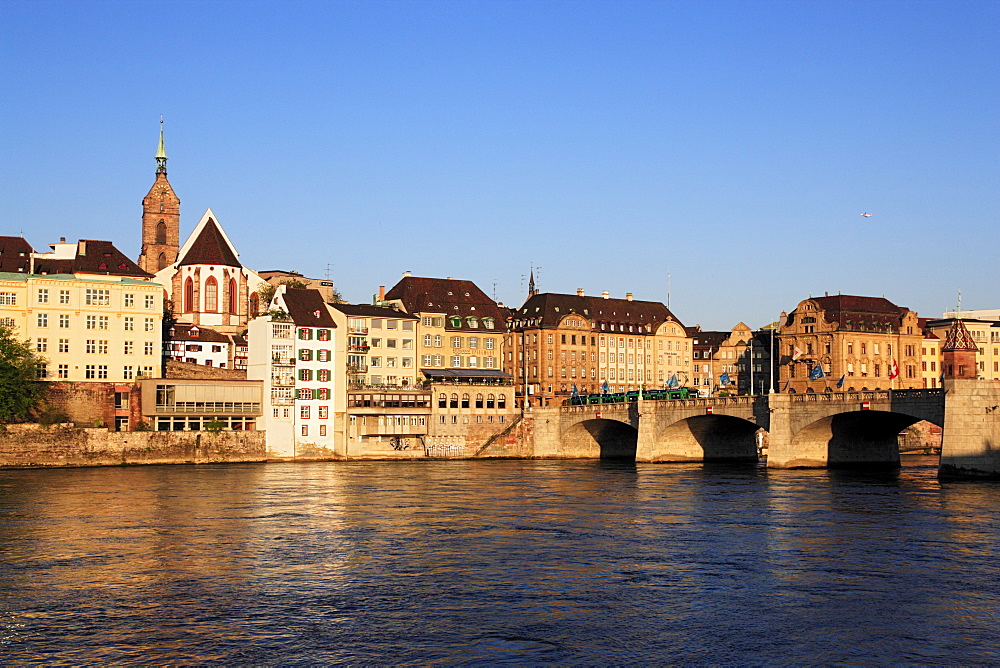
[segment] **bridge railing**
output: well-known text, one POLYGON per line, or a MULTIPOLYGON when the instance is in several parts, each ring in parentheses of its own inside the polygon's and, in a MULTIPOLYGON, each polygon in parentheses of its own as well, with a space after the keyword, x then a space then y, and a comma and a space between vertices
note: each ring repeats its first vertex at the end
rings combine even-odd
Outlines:
MULTIPOLYGON (((761 399, 763 395, 751 396, 750 395, 724 397, 677 399, 644 399, 641 404, 651 404, 675 406, 679 408, 703 408, 707 406, 712 406, 720 408, 743 406, 752 406, 761 399)), ((585 413, 617 411, 626 411, 638 402, 620 402, 603 404, 561 406, 560 411, 567 413, 585 413)))
POLYGON ((937 388, 933 389, 910 389, 834 392, 790 394, 791 403, 826 403, 846 401, 890 401, 893 397, 902 398, 939 397, 943 395, 943 389, 937 388))

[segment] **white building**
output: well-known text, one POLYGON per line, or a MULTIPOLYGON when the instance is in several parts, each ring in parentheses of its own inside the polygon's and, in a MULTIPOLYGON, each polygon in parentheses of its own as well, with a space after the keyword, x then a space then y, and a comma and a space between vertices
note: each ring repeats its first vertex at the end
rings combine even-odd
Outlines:
POLYGON ((346 382, 345 374, 336 372, 344 367, 336 352, 336 324, 319 291, 278 286, 270 309, 287 315, 269 315, 258 317, 249 323, 249 340, 248 379, 264 381, 262 428, 266 429, 268 451, 274 457, 301 457, 329 455, 342 440, 342 427, 344 406, 338 405, 337 396, 344 396, 344 389, 337 387, 346 382))

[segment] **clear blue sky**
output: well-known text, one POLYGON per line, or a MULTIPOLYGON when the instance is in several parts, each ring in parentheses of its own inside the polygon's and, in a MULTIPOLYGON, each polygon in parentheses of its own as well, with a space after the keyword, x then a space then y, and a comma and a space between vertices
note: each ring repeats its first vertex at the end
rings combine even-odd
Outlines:
POLYGON ((38 249, 60 238, 109 238, 134 258, 139 250, 141 199, 153 181, 159 114, 164 114, 171 181, 182 200, 182 240, 211 206, 250 268, 294 269, 315 277, 329 273, 348 300, 367 301, 380 283, 391 287, 405 269, 420 275, 471 279, 509 305, 520 305, 530 264, 541 265, 541 289, 666 300, 668 269, 672 277, 672 308, 683 322, 716 329, 764 324, 812 293, 878 294, 930 316, 951 308, 961 287, 964 308, 1000 308, 995 257, 1000 227, 1000 2, 175 2, 5 2, 0 2, 2 72, 0 116, 0 234, 22 234, 38 249))

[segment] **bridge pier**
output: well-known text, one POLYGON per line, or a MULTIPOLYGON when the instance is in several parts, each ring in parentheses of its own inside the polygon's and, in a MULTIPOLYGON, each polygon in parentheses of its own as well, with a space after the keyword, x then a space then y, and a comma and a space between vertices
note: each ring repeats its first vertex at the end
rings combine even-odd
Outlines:
POLYGON ((1000 380, 954 378, 944 380, 945 398, 945 421, 939 470, 939 478, 1000 478, 1000 380))

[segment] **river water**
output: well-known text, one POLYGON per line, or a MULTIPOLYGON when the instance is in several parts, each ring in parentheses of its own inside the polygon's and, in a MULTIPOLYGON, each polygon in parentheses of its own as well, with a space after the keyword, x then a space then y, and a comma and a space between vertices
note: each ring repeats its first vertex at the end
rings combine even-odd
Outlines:
POLYGON ((774 471, 758 466, 616 464, 560 461, 458 461, 190 466, 0 471, 0 662, 85 664, 574 663, 776 664, 881 663, 1000 663, 1000 484, 937 482, 934 458, 908 458, 897 472, 774 471))

